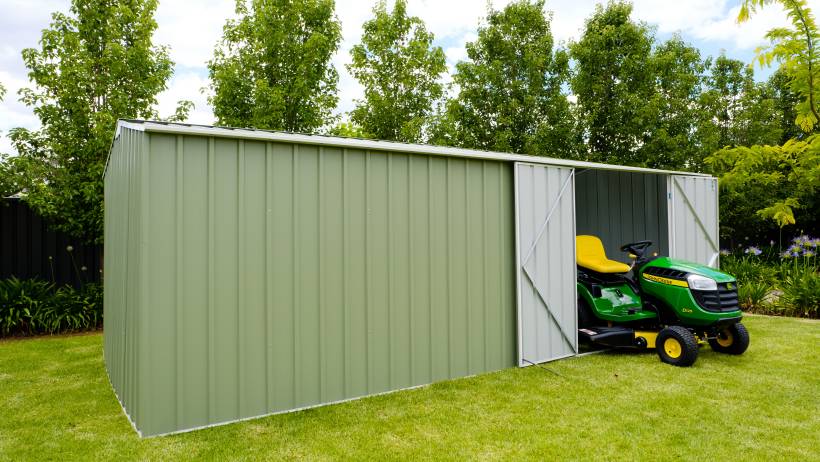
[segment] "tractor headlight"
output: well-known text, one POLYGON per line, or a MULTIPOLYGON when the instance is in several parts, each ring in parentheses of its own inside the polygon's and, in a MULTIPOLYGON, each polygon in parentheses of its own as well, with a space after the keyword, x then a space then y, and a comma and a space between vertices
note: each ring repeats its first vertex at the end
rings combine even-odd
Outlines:
POLYGON ((690 289, 696 290, 709 291, 717 291, 717 284, 715 280, 702 276, 693 274, 687 277, 687 281, 690 289))

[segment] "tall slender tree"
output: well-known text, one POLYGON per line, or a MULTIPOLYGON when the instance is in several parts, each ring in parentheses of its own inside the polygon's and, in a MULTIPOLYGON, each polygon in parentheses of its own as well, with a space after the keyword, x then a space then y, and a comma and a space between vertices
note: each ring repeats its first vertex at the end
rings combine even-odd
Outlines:
POLYGON ((698 49, 686 44, 680 37, 676 36, 655 47, 652 53, 649 67, 645 70, 654 77, 654 90, 650 98, 646 101, 647 116, 647 127, 639 149, 639 156, 646 166, 655 168, 694 169, 699 167, 702 156, 698 145, 693 140, 698 112, 696 102, 700 94, 704 68, 704 64, 698 49))
POLYGON ((777 144, 781 138, 782 131, 772 92, 765 84, 756 83, 751 69, 741 61, 722 55, 707 63, 708 73, 704 82, 704 88, 698 103, 698 114, 697 141, 704 155, 709 155, 725 147, 761 144, 777 144))
POLYGON ((350 72, 364 87, 364 99, 357 101, 356 106, 351 113, 351 120, 360 126, 364 133, 375 138, 411 142, 422 141, 435 102, 441 97, 443 92, 440 78, 446 70, 445 56, 441 48, 433 45, 434 34, 428 32, 422 20, 418 17, 408 16, 406 0, 396 0, 392 12, 388 11, 384 0, 380 0, 373 9, 374 17, 363 24, 362 42, 351 49, 352 61, 347 67, 350 72))
POLYGON ((580 143, 575 127, 570 104, 561 86, 567 81, 569 69, 567 52, 555 47, 551 29, 551 16, 544 11, 544 0, 518 0, 499 10, 489 9, 484 25, 479 27, 477 40, 466 45, 468 59, 457 64, 453 82, 458 89, 458 95, 448 102, 440 115, 435 142, 473 148, 562 157, 575 157, 580 143))
MULTIPOLYGON (((20 156, 19 164, 25 168, 26 199, 37 212, 53 221, 57 228, 89 241, 101 241, 103 226, 103 194, 102 175, 117 118, 159 118, 154 108, 157 94, 166 89, 173 67, 165 47, 153 45, 152 37, 157 25, 153 17, 157 6, 156 0, 72 0, 69 14, 53 13, 51 26, 43 31, 39 49, 31 48, 23 50, 22 55, 34 87, 20 90, 21 100, 33 109, 43 126, 39 131, 16 128, 9 134, 20 156)), ((184 118, 191 107, 191 102, 181 102, 174 118, 184 118)))
POLYGON ((341 39, 341 25, 335 15, 334 0, 236 0, 237 19, 228 21, 224 28, 222 40, 216 47, 213 58, 208 64, 212 93, 209 99, 218 123, 224 125, 304 132, 312 132, 328 125, 334 120, 332 113, 336 106, 338 74, 331 61, 341 39))
POLYGON ((577 98, 580 122, 583 126, 588 145, 588 155, 591 160, 628 165, 646 165, 648 162, 640 148, 653 114, 646 103, 652 99, 655 93, 655 80, 651 69, 652 59, 653 31, 645 24, 631 19, 632 7, 631 3, 610 1, 605 7, 597 5, 594 13, 587 21, 580 40, 570 45, 570 53, 576 64, 571 83, 572 90, 577 98))

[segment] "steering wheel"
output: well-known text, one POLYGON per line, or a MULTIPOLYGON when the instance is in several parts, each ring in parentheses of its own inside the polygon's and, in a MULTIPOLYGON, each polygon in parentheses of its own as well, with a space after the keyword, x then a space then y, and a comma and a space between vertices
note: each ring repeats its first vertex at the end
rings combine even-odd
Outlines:
POLYGON ((635 255, 636 257, 641 258, 643 255, 646 249, 652 245, 652 241, 646 240, 625 244, 620 248, 621 251, 630 253, 635 255))

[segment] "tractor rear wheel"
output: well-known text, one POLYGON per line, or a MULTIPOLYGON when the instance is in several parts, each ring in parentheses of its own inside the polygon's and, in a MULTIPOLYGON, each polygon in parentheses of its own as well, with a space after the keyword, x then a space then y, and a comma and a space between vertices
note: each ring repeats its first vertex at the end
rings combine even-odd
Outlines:
POLYGON ((661 330, 656 339, 656 348, 659 356, 662 362, 676 366, 683 367, 691 366, 696 360, 698 355, 698 343, 694 335, 687 329, 681 326, 670 326, 661 330))
POLYGON ((594 326, 596 318, 593 314, 591 309, 584 298, 578 297, 577 305, 578 309, 578 328, 584 328, 594 326))
POLYGON ((749 334, 744 325, 739 322, 718 332, 715 338, 707 340, 714 351, 727 354, 740 355, 746 351, 750 342, 749 334))

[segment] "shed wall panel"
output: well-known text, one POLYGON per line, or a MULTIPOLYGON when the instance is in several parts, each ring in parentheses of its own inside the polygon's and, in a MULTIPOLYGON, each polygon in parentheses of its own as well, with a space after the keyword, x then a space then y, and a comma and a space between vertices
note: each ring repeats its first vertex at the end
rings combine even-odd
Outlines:
POLYGON ((590 234, 601 238, 608 256, 619 261, 628 261, 627 255, 619 250, 626 243, 642 240, 652 240, 653 249, 663 255, 668 255, 669 250, 666 175, 599 170, 583 170, 576 173, 576 195, 577 235, 590 234))
POLYGON ((341 400, 514 366, 515 362, 515 311, 512 167, 501 162, 183 135, 139 134, 132 155, 119 148, 132 136, 124 130, 114 149, 106 181, 109 204, 134 202, 127 215, 111 205, 106 246, 125 245, 141 266, 111 260, 109 276, 127 272, 105 297, 119 297, 106 321, 138 330, 128 351, 134 358, 108 361, 118 336, 107 338, 107 360, 115 383, 119 365, 138 365, 133 384, 114 387, 137 395, 121 401, 144 435, 159 434, 341 400), (124 303, 139 305, 123 320, 124 303), (130 170, 122 167, 126 160, 135 162, 130 170), (121 192, 124 183, 139 188, 121 192))

